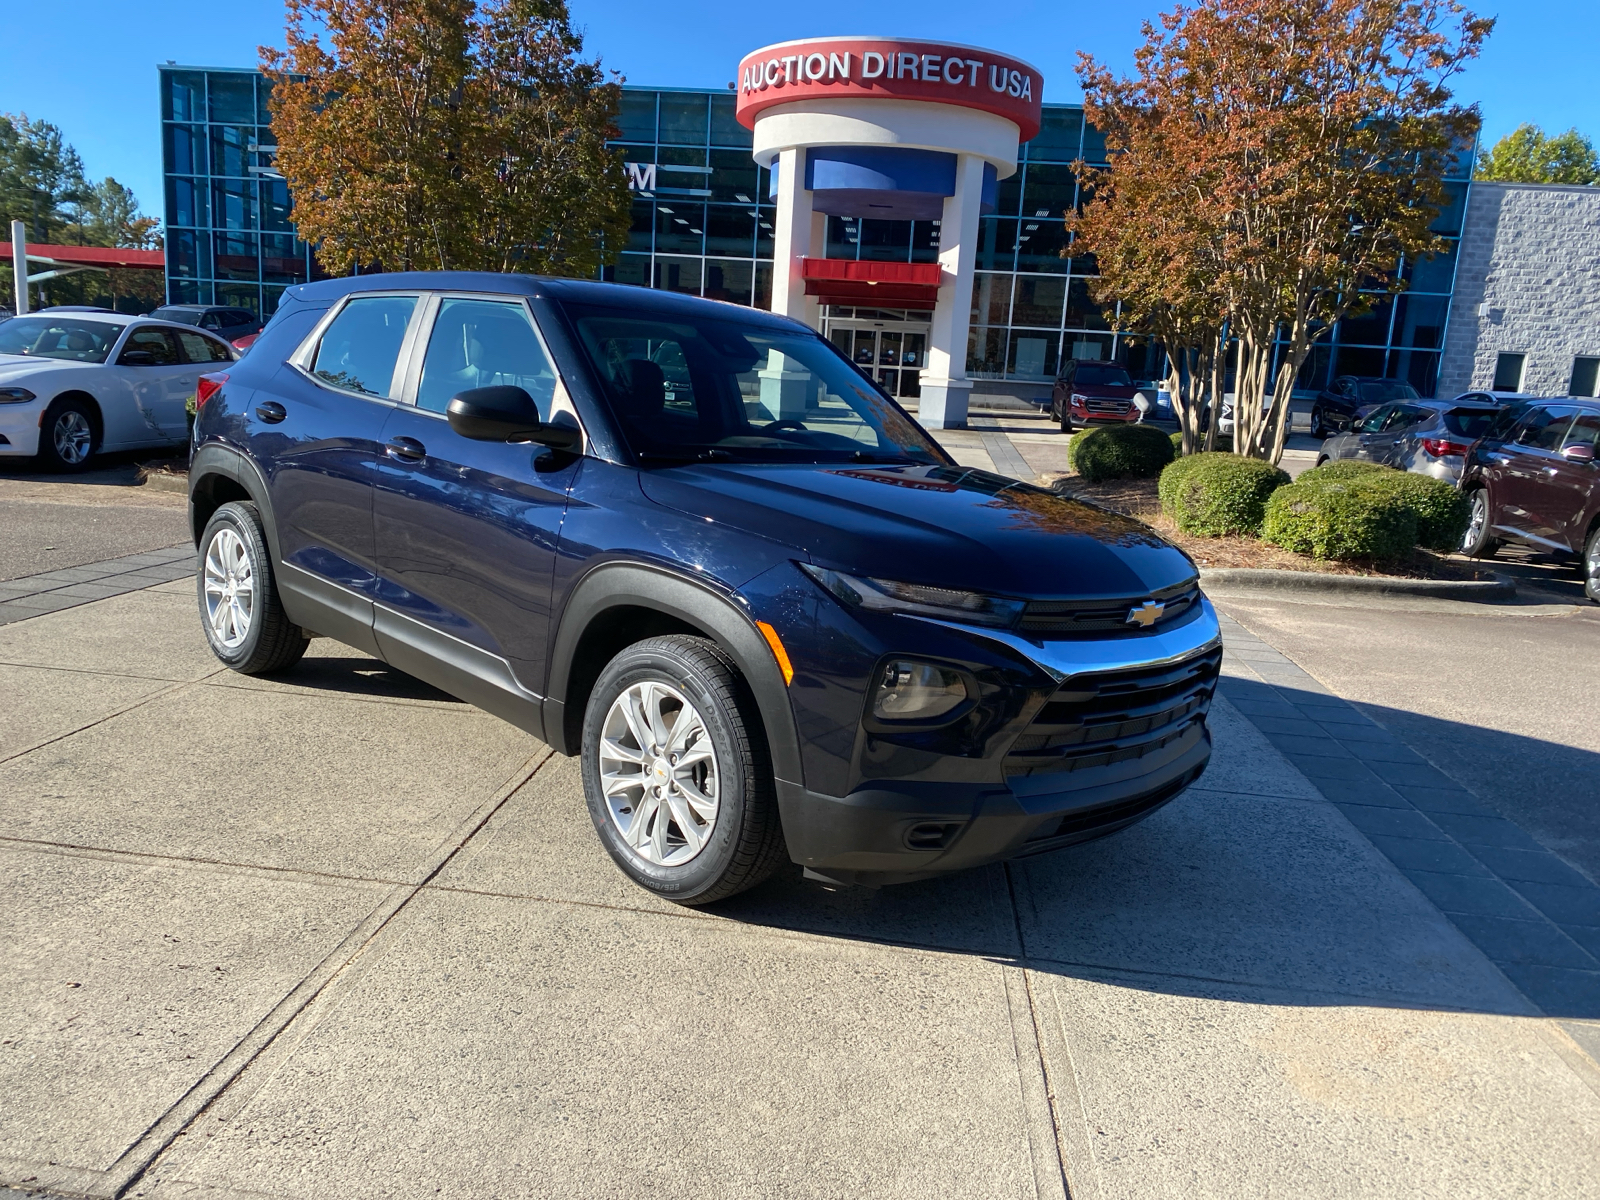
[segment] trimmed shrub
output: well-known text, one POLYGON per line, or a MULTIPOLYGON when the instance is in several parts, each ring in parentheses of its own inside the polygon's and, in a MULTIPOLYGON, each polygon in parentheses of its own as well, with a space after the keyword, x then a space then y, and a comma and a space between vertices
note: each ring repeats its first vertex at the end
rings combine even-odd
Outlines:
POLYGON ((1336 481, 1357 482, 1361 485, 1387 488, 1402 499, 1417 517, 1417 544, 1446 553, 1459 548, 1470 518, 1470 499, 1453 486, 1428 476, 1359 460, 1336 460, 1302 474, 1296 483, 1322 485, 1336 481))
POLYGON ((1155 477, 1175 456, 1169 436, 1153 426, 1136 424, 1097 427, 1075 435, 1069 444, 1069 465, 1090 484, 1112 479, 1155 477))
POLYGON ((1184 533, 1196 536, 1223 536, 1229 534, 1259 534, 1270 495, 1291 481, 1285 472, 1263 461, 1220 452, 1194 454, 1180 458, 1162 470, 1158 491, 1162 508, 1184 533))
POLYGON ((1182 454, 1183 433, 1181 429, 1170 434, 1169 439, 1173 449, 1174 458, 1182 454))
POLYGON ((1391 561, 1406 558, 1417 544, 1417 515, 1399 490, 1360 474, 1345 477, 1293 483, 1274 492, 1268 501, 1261 537, 1288 550, 1321 559, 1391 561))

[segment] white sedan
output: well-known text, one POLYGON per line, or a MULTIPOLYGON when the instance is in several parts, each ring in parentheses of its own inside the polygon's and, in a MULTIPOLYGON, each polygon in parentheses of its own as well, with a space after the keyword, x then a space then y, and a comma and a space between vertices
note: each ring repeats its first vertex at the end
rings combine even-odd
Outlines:
POLYGON ((238 356, 224 341, 190 326, 111 313, 50 311, 0 321, 0 458, 34 456, 44 468, 57 471, 83 471, 98 452, 184 445, 190 437, 187 404, 200 375, 221 369, 238 356))

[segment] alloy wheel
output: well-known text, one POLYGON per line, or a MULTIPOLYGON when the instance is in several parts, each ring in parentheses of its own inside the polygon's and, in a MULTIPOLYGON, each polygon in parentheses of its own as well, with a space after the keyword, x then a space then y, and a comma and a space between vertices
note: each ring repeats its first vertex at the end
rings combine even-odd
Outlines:
POLYGON ((1480 488, 1472 493, 1469 524, 1462 542, 1462 553, 1469 553, 1481 543, 1487 524, 1488 512, 1487 494, 1485 490, 1480 488))
POLYGON ((214 638, 224 649, 233 650, 240 646, 249 634, 255 611, 255 582, 249 554, 242 538, 232 528, 218 528, 207 548, 204 563, 204 590, 207 619, 214 638))
POLYGON ((52 430, 52 441, 57 455, 63 463, 73 466, 81 465, 89 457, 93 438, 92 429, 86 416, 75 409, 67 409, 57 417, 52 430))
POLYGON ((642 860, 657 866, 678 866, 693 860, 704 849, 715 826, 719 808, 719 774, 715 750, 702 715, 682 693, 663 682, 647 680, 630 685, 614 701, 602 725, 599 766, 602 790, 609 815, 627 847, 642 860))
POLYGON ((1587 589, 1591 597, 1600 600, 1600 531, 1590 537, 1587 550, 1585 564, 1585 570, 1587 577, 1587 589))

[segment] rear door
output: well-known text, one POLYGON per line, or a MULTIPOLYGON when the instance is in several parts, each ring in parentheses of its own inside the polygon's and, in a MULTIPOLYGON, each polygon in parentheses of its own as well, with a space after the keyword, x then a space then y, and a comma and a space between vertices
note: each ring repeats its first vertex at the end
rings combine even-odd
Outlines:
POLYGON ((1581 542, 1587 529, 1582 519, 1590 508, 1591 498, 1600 482, 1600 464, 1569 460, 1560 454, 1560 448, 1570 445, 1584 445, 1600 453, 1600 413, 1580 409, 1542 465, 1540 476, 1532 483, 1533 507, 1540 535, 1576 553, 1582 550, 1581 542))
POLYGON ((1430 428, 1435 422, 1438 415, 1435 411, 1420 405, 1401 404, 1386 422, 1382 436, 1388 440, 1383 448, 1381 462, 1388 466, 1404 469, 1413 456, 1419 431, 1430 428))
MULTIPOLYGON (((483 677, 504 662, 520 688, 535 694, 543 690, 556 548, 571 486, 583 461, 577 454, 557 454, 538 444, 476 441, 459 436, 449 425, 445 410, 452 396, 472 388, 502 385, 520 386, 533 397, 546 421, 556 407, 571 411, 526 303, 521 298, 478 295, 440 295, 432 299, 408 379, 407 397, 415 401, 392 409, 383 430, 375 508, 379 584, 376 629, 386 658, 407 670, 408 653, 450 657, 452 666, 483 677), (461 642, 481 652, 478 656, 459 650, 461 642)), ((468 697, 495 711, 493 702, 475 694, 468 697)), ((427 678, 427 662, 415 669, 427 678)))
POLYGON ((1383 432, 1386 424, 1394 414, 1396 406, 1385 405, 1368 414, 1353 430, 1356 445, 1353 457, 1364 461, 1377 462, 1383 461, 1380 456, 1387 444, 1383 432))
POLYGON ((273 379, 253 396, 246 409, 248 448, 266 472, 284 563, 294 573, 290 581, 350 621, 338 636, 371 649, 371 598, 376 589, 376 558, 372 515, 380 436, 402 382, 401 353, 420 305, 417 292, 352 295, 327 315, 273 379))
POLYGON ((1512 443, 1506 447, 1508 458, 1504 472, 1503 505, 1507 522, 1514 524, 1523 535, 1542 542, 1554 542, 1556 532, 1551 522, 1554 505, 1549 486, 1560 458, 1558 450, 1576 413, 1574 406, 1540 405, 1530 411, 1519 427, 1512 443))

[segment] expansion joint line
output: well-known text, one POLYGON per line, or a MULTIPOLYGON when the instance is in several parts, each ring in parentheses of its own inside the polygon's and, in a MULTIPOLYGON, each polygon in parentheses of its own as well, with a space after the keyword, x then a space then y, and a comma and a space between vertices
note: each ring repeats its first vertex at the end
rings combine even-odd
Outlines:
POLYGON ((352 965, 366 953, 395 918, 431 883, 487 824, 513 795, 522 789, 554 755, 547 746, 526 760, 509 782, 464 819, 411 880, 394 888, 319 964, 180 1098, 139 1137, 105 1172, 108 1187, 100 1194, 110 1200, 121 1200, 142 1179, 174 1141, 208 1112, 248 1067, 273 1046, 290 1025, 352 965))

